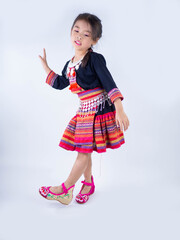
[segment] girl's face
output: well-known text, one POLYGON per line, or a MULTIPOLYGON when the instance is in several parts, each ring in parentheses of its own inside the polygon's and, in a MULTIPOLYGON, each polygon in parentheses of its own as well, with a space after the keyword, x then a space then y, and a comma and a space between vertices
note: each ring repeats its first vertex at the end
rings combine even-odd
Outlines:
POLYGON ((74 25, 74 26, 71 31, 71 40, 73 47, 74 45, 75 50, 82 51, 86 52, 88 49, 89 48, 93 45, 99 40, 95 41, 92 38, 92 32, 90 24, 83 20, 78 20, 74 25))

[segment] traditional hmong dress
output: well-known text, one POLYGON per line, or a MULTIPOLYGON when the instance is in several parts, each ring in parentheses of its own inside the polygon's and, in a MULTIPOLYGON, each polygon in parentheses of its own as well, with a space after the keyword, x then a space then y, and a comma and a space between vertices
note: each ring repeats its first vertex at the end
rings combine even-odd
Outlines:
POLYGON ((72 62, 74 57, 66 63, 61 76, 52 71, 47 75, 46 81, 49 85, 57 89, 63 89, 69 85, 70 85, 69 90, 73 93, 78 95, 80 102, 79 108, 77 109, 76 114, 70 121, 67 126, 59 143, 59 146, 67 150, 89 153, 95 151, 99 153, 106 152, 107 148, 115 149, 120 147, 125 141, 123 132, 116 126, 115 115, 116 113, 114 103, 113 103, 116 98, 125 99, 117 87, 104 63, 104 57, 101 54, 93 52, 89 61, 91 61, 90 66, 87 70, 87 72, 89 71, 85 79, 80 78, 81 74, 80 71, 78 76, 78 70, 81 65, 82 59, 74 63, 72 62), (87 86, 86 79, 88 83, 88 74, 90 76, 91 68, 93 73, 97 74, 99 80, 95 79, 91 81, 90 86, 87 86), (96 57, 96 58, 101 60, 92 60, 96 57), (101 57, 103 57, 103 61, 102 62, 101 57), (102 83, 104 75, 104 82, 102 83), (77 82, 78 79, 79 85, 77 82))

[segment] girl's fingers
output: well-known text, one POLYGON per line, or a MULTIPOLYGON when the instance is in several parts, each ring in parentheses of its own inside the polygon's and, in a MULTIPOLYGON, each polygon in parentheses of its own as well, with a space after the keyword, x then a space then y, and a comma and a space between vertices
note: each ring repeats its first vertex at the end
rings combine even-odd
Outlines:
POLYGON ((40 58, 42 62, 44 62, 44 58, 39 55, 39 59, 40 58))
POLYGON ((128 128, 128 122, 126 121, 124 122, 125 130, 125 132, 128 128))
POLYGON ((118 128, 122 131, 124 130, 125 132, 128 128, 129 124, 129 120, 127 116, 126 116, 122 119, 117 116, 116 117, 116 124, 118 128))
POLYGON ((129 124, 129 120, 127 119, 126 123, 125 121, 126 127, 126 131, 128 128, 129 124))
POLYGON ((119 124, 120 128, 120 131, 123 131, 123 124, 121 124, 123 123, 119 124))
POLYGON ((129 124, 129 120, 127 119, 125 123, 126 125, 126 130, 128 128, 129 124))
POLYGON ((128 126, 126 121, 125 126, 125 130, 127 130, 128 126))
POLYGON ((44 59, 46 59, 46 52, 44 47, 44 59))
POLYGON ((128 129, 127 128, 127 122, 125 121, 123 122, 124 126, 124 130, 128 129))
POLYGON ((119 121, 118 120, 117 118, 116 123, 117 127, 121 130, 119 131, 123 131, 123 123, 119 121))
POLYGON ((120 126, 120 125, 117 119, 116 120, 116 125, 118 129, 120 126))
POLYGON ((124 128, 125 131, 126 127, 124 122, 123 121, 122 126, 123 127, 122 130, 124 128))
POLYGON ((117 116, 116 119, 116 123, 117 127, 121 130, 119 131, 124 131, 122 130, 126 131, 128 128, 129 124, 129 120, 126 116, 123 120, 119 120, 117 116))
POLYGON ((116 124, 118 128, 119 123, 118 125, 118 120, 116 118, 116 124))

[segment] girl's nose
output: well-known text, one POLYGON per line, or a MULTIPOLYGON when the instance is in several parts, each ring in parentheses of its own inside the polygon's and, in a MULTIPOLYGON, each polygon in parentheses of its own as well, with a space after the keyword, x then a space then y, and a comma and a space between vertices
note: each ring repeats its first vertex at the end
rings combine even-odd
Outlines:
POLYGON ((78 33, 78 38, 81 39, 83 38, 83 34, 82 33, 78 33))

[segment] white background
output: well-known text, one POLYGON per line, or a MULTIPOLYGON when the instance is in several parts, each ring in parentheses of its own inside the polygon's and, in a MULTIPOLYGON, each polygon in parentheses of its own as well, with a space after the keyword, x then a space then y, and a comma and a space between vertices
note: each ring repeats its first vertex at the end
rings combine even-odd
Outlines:
MULTIPOLYGON (((1 84, 0 91, 1 121, 0 128, 1 132, 0 139, 1 148, 0 155, 0 201, 1 221, 0 240, 25 239, 68 239, 97 238, 105 239, 140 240, 179 239, 180 189, 179 137, 180 107, 179 81, 180 77, 180 34, 179 30, 180 16, 180 0, 161 0, 93 1, 56 1, 8 1, 1 1, 0 14, 0 76, 1 84), (46 74, 37 55, 43 55, 43 48, 46 49, 48 64, 56 73, 60 74, 64 65, 75 53, 70 41, 70 30, 73 22, 77 15, 84 12, 88 12, 96 15, 101 19, 103 27, 103 35, 93 50, 104 55, 109 69, 117 85, 124 97, 123 106, 130 122, 128 130, 124 132, 125 144, 115 150, 107 149, 106 153, 101 154, 93 153, 93 174, 96 188, 96 192, 85 205, 79 205, 73 200, 71 204, 66 206, 54 201, 48 201, 42 198, 37 191, 41 185, 59 185, 66 179, 74 163, 77 153, 62 149, 58 145, 67 124, 74 115, 79 104, 78 96, 71 93, 67 88, 61 91, 52 88, 45 83, 46 74)), ((80 191, 82 177, 77 183, 74 192, 74 196, 80 191)))

